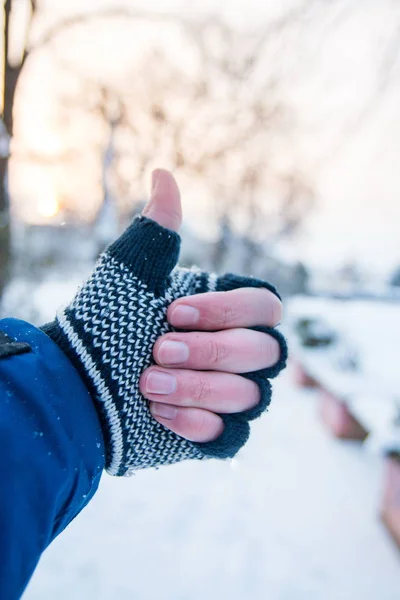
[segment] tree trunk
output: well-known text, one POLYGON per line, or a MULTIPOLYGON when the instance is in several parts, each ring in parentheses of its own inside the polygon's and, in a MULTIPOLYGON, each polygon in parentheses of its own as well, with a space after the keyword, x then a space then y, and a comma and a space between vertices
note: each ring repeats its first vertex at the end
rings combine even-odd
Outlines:
POLYGON ((0 299, 2 295, 9 276, 10 256, 10 225, 8 205, 7 178, 8 157, 0 157, 0 299))
POLYGON ((0 157, 0 299, 2 295, 9 275, 10 253, 10 229, 9 206, 7 178, 9 151, 9 134, 6 119, 12 119, 12 112, 7 105, 8 48, 9 36, 9 30, 11 7, 11 0, 6 0, 4 7, 3 57, 3 91, 2 114, 3 127, 2 128, 2 154, 0 157))
POLYGON ((0 299, 8 280, 11 266, 11 238, 9 204, 8 167, 10 152, 10 145, 13 134, 13 112, 15 93, 21 70, 27 55, 25 48, 21 64, 12 67, 9 63, 9 52, 10 20, 12 0, 6 0, 4 7, 3 57, 3 91, 2 114, 2 134, 4 138, 2 145, 2 155, 0 155, 0 299))

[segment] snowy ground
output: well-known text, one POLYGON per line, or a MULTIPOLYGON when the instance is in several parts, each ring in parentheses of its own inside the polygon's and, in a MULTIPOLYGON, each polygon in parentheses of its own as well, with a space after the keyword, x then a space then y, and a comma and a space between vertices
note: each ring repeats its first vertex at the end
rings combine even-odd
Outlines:
POLYGON ((382 473, 382 461, 359 445, 332 440, 322 428, 317 418, 315 393, 294 389, 287 374, 276 385, 275 401, 269 415, 253 425, 253 437, 236 463, 190 462, 154 471, 141 472, 127 480, 104 476, 99 492, 90 505, 52 545, 43 558, 23 600, 129 600, 191 600, 228 598, 238 600, 398 600, 400 587, 400 556, 377 517, 382 473))

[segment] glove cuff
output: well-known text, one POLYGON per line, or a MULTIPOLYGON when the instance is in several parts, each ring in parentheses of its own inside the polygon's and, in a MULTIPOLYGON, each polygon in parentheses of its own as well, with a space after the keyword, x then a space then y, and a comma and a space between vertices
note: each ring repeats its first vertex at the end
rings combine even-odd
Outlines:
MULTIPOLYGON (((103 436, 106 456, 105 459, 106 470, 112 470, 114 474, 125 474, 125 466, 122 464, 121 457, 123 453, 122 442, 120 432, 114 427, 116 418, 113 418, 115 411, 110 409, 112 403, 99 401, 99 391, 96 387, 93 376, 90 376, 88 365, 83 362, 84 357, 78 353, 77 348, 74 348, 63 329, 59 324, 57 319, 40 327, 41 330, 52 339, 63 352, 78 372, 92 398, 99 417, 103 436)), ((90 355, 87 353, 87 360, 92 361, 90 355)))

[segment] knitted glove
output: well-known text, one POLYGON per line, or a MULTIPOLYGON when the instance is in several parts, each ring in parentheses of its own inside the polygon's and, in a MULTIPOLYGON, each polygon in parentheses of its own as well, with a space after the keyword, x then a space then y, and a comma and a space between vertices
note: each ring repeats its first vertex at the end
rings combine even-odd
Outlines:
POLYGON ((79 371, 93 397, 100 416, 106 447, 106 470, 113 475, 124 475, 141 468, 170 464, 186 459, 201 459, 209 457, 226 458, 233 457, 248 438, 250 420, 259 416, 268 406, 271 396, 271 387, 267 379, 276 376, 286 363, 287 349, 283 336, 274 328, 260 327, 253 328, 268 333, 279 341, 281 352, 279 363, 273 367, 243 375, 260 385, 261 399, 259 405, 245 412, 221 416, 225 425, 223 433, 214 441, 205 443, 191 442, 170 431, 152 417, 147 402, 139 390, 139 379, 143 370, 153 364, 152 349, 158 337, 173 329, 168 325, 166 314, 169 303, 180 297, 210 291, 230 290, 240 287, 264 287, 278 295, 274 287, 262 281, 228 274, 221 277, 203 272, 196 268, 190 269, 175 267, 179 256, 180 238, 178 234, 159 225, 153 220, 141 216, 136 218, 124 234, 104 252, 87 282, 80 288, 71 304, 59 312, 55 321, 42 328, 61 348, 79 371))

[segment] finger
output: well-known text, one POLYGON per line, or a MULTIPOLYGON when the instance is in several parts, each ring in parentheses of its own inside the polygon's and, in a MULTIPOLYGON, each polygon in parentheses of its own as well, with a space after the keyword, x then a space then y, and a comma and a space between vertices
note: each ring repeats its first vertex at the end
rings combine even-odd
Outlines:
POLYGON ((160 225, 178 233, 182 220, 182 212, 180 194, 178 186, 172 174, 168 171, 161 169, 155 169, 152 174, 152 187, 150 200, 142 212, 143 215, 155 221, 160 225))
POLYGON ((196 330, 203 330, 212 331, 224 329, 262 325, 274 327, 282 320, 282 304, 278 297, 268 290, 257 288, 241 288, 230 291, 222 292, 211 292, 183 297, 175 301, 169 306, 167 314, 168 320, 172 326, 183 328, 195 326, 196 330))
POLYGON ((280 357, 280 349, 277 340, 271 336, 261 332, 240 328, 210 333, 200 332, 169 333, 159 338, 155 344, 153 350, 154 359, 160 366, 169 367, 181 367, 189 369, 221 371, 233 373, 246 373, 270 367, 278 362, 280 357))
POLYGON ((150 410, 154 418, 163 425, 175 433, 191 441, 203 443, 215 440, 220 436, 224 429, 224 425, 221 417, 209 411, 195 408, 185 408, 154 402, 150 402, 150 410))
POLYGON ((161 403, 166 403, 181 407, 189 407, 200 408, 223 414, 235 413, 244 411, 254 407, 259 403, 260 397, 259 387, 255 382, 235 374, 207 371, 200 372, 191 370, 179 369, 165 369, 153 366, 145 370, 140 378, 139 387, 141 392, 147 399, 161 403))

